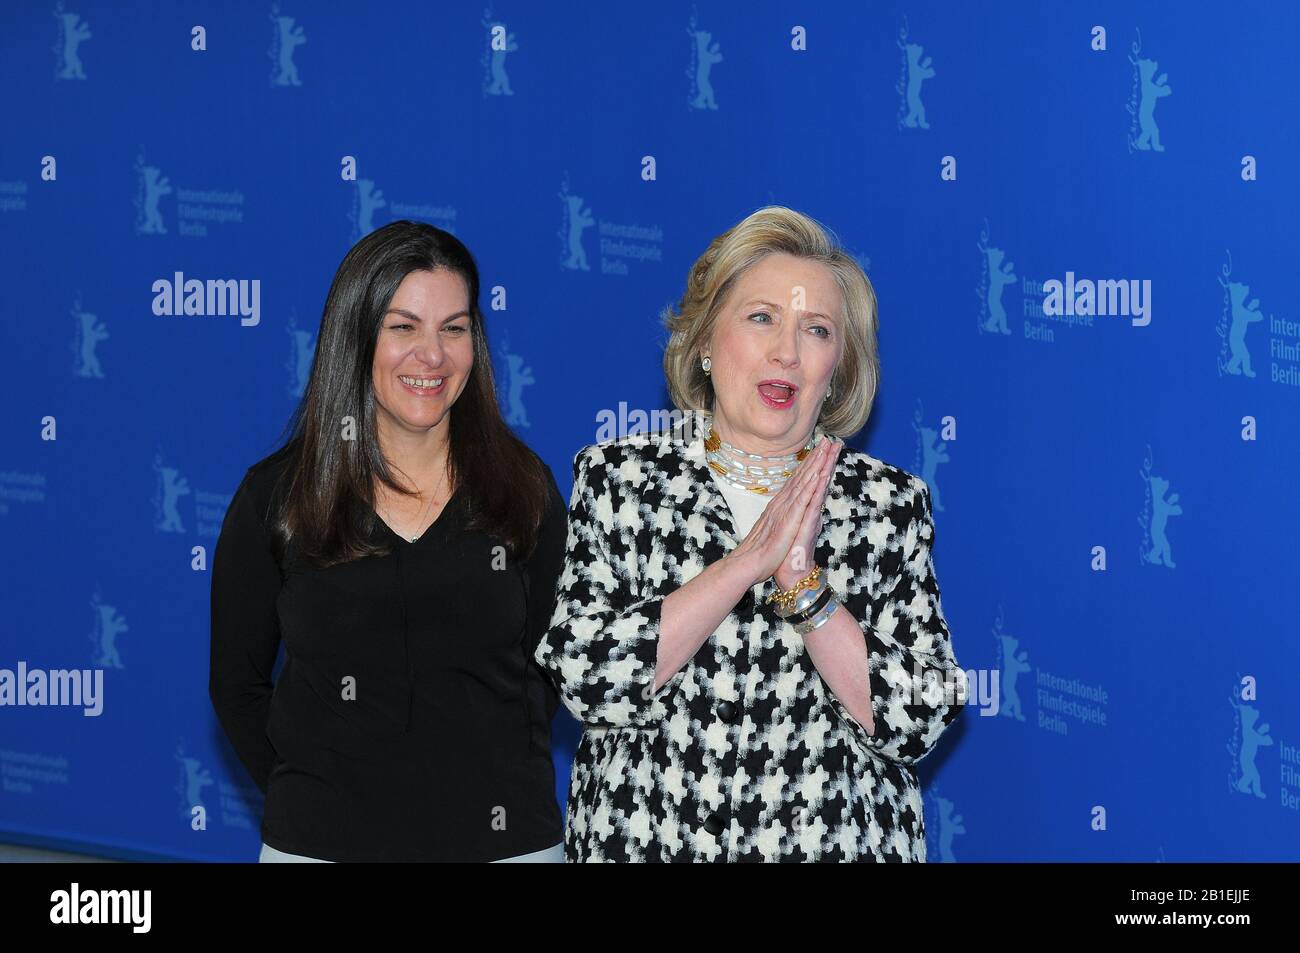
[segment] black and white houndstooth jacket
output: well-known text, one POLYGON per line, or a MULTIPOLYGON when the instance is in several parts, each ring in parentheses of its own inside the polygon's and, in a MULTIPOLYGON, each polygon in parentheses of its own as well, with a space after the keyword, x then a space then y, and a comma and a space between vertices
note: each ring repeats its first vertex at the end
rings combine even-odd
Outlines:
POLYGON ((611 440, 585 448, 575 456, 566 557, 549 630, 539 644, 535 659, 555 677, 564 705, 585 725, 570 781, 564 851, 568 861, 925 861, 923 800, 914 767, 955 719, 965 690, 941 607, 931 554, 933 527, 928 489, 922 480, 862 452, 842 449, 828 493, 814 559, 867 637, 875 735, 870 735, 829 690, 796 633, 765 601, 776 585, 771 579, 752 588, 685 666, 652 696, 662 600, 737 545, 731 512, 704 461, 707 417, 698 414, 672 429, 611 440), (929 691, 912 692, 915 670, 930 671, 929 691), (935 674, 962 687, 959 693, 941 691, 935 674))

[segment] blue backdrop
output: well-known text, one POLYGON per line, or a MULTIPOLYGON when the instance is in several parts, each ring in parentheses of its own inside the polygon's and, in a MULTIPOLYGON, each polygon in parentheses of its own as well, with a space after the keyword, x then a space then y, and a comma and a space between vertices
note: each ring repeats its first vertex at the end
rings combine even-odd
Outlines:
MULTIPOLYGON (((260 796, 224 741, 207 698, 209 562, 226 506, 246 467, 270 452, 305 383, 328 285, 345 252, 361 235, 398 217, 426 220, 458 234, 478 257, 503 411, 569 490, 574 451, 670 406, 662 377, 660 309, 680 296, 688 268, 713 237, 762 204, 788 204, 829 225, 866 269, 879 295, 883 385, 869 426, 849 443, 926 478, 935 502, 937 572, 957 658, 981 689, 922 769, 931 860, 1279 860, 1300 857, 1300 708, 1295 690, 1300 369, 1297 170, 1300 13, 1293 3, 722 3, 667 0, 651 4, 192 2, 114 4, 64 0, 6 6, 1 42, 0 224, 4 285, 0 531, 4 531, 0 698, 31 700, 32 670, 87 672, 82 705, 0 706, 0 837, 121 855, 253 860, 259 843, 260 796), (229 314, 163 307, 191 279, 232 281, 229 314)), ((563 710, 556 724, 557 796, 563 797, 577 728, 563 710)))

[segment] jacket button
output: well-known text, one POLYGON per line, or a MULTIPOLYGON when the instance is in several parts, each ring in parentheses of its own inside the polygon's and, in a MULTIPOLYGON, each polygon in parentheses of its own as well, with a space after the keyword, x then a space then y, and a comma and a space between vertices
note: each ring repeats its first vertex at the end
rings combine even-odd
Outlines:
POLYGON ((725 828, 723 821, 716 813, 710 813, 703 823, 704 829, 713 836, 720 836, 725 828))
POLYGON ((724 700, 717 705, 717 716, 724 722, 730 724, 735 720, 736 714, 736 707, 732 702, 724 700))

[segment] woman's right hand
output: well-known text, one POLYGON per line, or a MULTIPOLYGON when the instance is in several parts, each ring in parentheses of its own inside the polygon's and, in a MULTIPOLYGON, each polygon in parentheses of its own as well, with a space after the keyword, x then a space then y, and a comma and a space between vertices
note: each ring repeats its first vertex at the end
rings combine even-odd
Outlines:
POLYGON ((809 505, 822 503, 825 482, 830 474, 822 472, 828 455, 836 450, 834 441, 824 438, 799 465, 795 472, 771 499, 748 534, 723 560, 744 567, 751 580, 751 586, 770 578, 784 562, 795 540, 809 505))

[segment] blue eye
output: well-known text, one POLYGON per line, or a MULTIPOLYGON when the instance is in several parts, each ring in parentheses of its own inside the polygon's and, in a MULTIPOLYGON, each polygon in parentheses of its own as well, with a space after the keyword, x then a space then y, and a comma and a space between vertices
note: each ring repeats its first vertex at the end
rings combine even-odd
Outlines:
POLYGON ((759 311, 761 312, 756 312, 750 315, 751 320, 760 316, 765 317, 770 319, 770 315, 766 312, 759 311))
POLYGON ((830 330, 823 326, 817 325, 819 326, 815 326, 810 330, 818 331, 822 332, 820 336, 824 338, 829 338, 831 334, 830 330))

